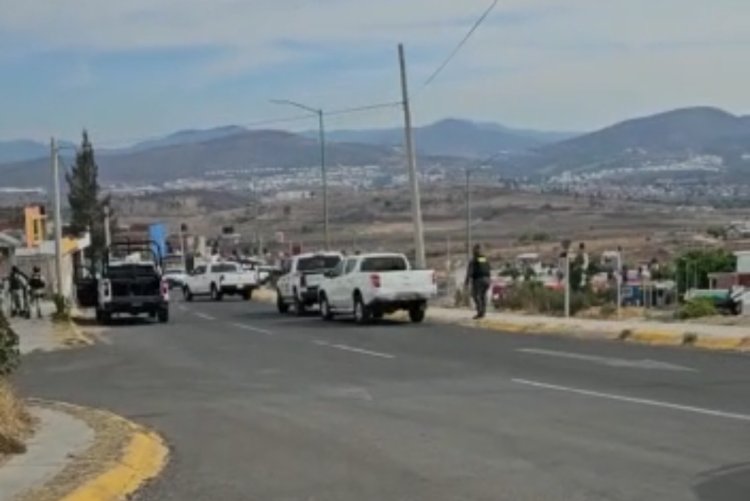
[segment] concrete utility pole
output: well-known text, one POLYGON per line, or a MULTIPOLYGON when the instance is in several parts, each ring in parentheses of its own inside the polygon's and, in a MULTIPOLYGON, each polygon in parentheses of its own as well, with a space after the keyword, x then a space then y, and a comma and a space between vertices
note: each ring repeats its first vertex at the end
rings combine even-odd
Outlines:
POLYGON ((621 317, 622 291, 622 254, 621 250, 618 250, 617 263, 617 271, 615 275, 616 279, 617 295, 616 293, 617 309, 616 307, 617 314, 617 318, 621 317))
POLYGON ((53 181, 54 203, 54 223, 55 253, 55 265, 56 293, 62 295, 63 293, 63 286, 62 281, 63 277, 62 268, 62 230, 61 201, 59 171, 58 150, 56 141, 53 136, 50 143, 51 159, 51 166, 53 181))
POLYGON ((571 243, 569 240, 565 240, 562 242, 562 246, 564 253, 565 279, 564 313, 566 318, 570 318, 570 298, 571 294, 570 279, 570 249, 571 243))
POLYGON ((420 269, 426 268, 426 261, 423 226, 419 185, 416 162, 416 155, 415 151, 408 93, 408 87, 404 49, 403 44, 399 44, 398 49, 400 68, 402 95, 405 125, 405 141, 411 191, 412 213, 414 228, 415 250, 415 257, 416 267, 420 269))
POLYGON ((275 104, 288 105, 304 110, 317 116, 319 124, 319 134, 320 152, 323 210, 324 240, 325 250, 330 250, 329 219, 328 198, 327 168, 326 161, 326 149, 324 119, 324 110, 308 106, 303 104, 288 100, 277 100, 275 99, 270 101, 275 104))
POLYGON ((470 258, 472 255, 472 241, 471 218, 472 218, 471 211, 471 200, 470 181, 471 171, 467 168, 465 173, 466 177, 465 187, 466 217, 466 255, 470 258))
POLYGON ((111 244, 111 239, 110 216, 110 208, 107 204, 104 207, 104 222, 105 244, 108 249, 111 244))

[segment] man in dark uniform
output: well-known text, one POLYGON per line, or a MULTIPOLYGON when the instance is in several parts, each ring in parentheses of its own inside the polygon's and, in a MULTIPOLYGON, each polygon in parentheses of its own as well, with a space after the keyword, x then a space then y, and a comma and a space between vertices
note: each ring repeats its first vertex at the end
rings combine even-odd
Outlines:
POLYGON ((473 249, 473 259, 469 262, 465 284, 467 287, 471 284, 472 296, 477 312, 475 319, 480 319, 484 317, 486 313, 487 295, 490 285, 491 269, 488 261, 486 257, 483 253, 480 245, 475 245, 473 249))

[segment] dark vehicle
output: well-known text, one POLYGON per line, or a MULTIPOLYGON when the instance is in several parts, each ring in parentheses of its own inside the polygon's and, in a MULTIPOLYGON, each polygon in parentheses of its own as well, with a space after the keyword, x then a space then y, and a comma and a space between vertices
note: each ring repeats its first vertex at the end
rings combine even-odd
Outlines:
POLYGON ((112 244, 102 264, 100 277, 96 280, 97 286, 96 317, 98 322, 108 324, 113 316, 119 314, 127 314, 132 316, 144 314, 163 323, 169 321, 169 290, 167 282, 162 275, 162 262, 156 245, 152 242, 124 242, 112 244))

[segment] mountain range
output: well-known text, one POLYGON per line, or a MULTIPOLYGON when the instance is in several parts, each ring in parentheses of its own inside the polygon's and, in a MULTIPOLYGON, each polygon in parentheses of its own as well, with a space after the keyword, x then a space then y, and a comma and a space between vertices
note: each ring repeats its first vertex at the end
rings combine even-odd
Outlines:
MULTIPOLYGON (((415 139, 422 162, 457 168, 478 163, 478 159, 493 157, 503 174, 546 177, 567 173, 601 172, 613 169, 638 169, 662 164, 679 165, 687 159, 711 155, 721 171, 734 175, 750 172, 750 117, 733 115, 717 108, 695 107, 675 110, 622 122, 592 133, 580 134, 514 129, 497 124, 448 119, 415 129, 415 139)), ((189 177, 203 177, 209 172, 270 167, 289 169, 317 165, 319 156, 317 132, 294 133, 269 130, 248 130, 235 125, 204 130, 186 130, 119 149, 96 149, 103 182, 151 183, 189 177)), ((403 166, 402 129, 334 130, 327 133, 327 155, 330 165, 379 165, 385 168, 403 166)), ((30 187, 40 185, 39 180, 48 178, 48 147, 40 143, 13 141, 0 144, 0 186, 30 187)))

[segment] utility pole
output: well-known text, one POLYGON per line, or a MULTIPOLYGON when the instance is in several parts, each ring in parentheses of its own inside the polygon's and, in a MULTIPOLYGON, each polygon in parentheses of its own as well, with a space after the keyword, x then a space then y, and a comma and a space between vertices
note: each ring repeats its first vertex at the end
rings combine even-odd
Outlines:
POLYGON ((408 92, 408 87, 404 49, 403 44, 399 44, 398 49, 400 68, 405 127, 405 140, 411 192, 412 211, 412 215, 414 227, 415 251, 415 261, 417 269, 422 269, 426 268, 426 261, 421 204, 414 143, 408 92))
POLYGON ((466 254, 469 258, 472 254, 472 242, 471 219, 471 201, 470 180, 471 172, 469 168, 467 168, 465 173, 466 177, 465 186, 466 218, 466 254))
POLYGON ((328 194, 326 155, 325 130, 324 121, 324 114, 322 109, 317 111, 319 122, 319 136, 320 148, 321 168, 323 199, 324 233, 324 246, 326 251, 330 250, 329 219, 328 194))
POLYGON ((571 294, 570 277, 570 247, 571 243, 570 240, 564 240, 562 243, 564 259, 565 273, 565 281, 564 310, 565 318, 570 318, 570 298, 571 294))
POLYGON ((617 306, 616 308, 618 320, 621 316, 622 292, 622 255, 621 251, 618 251, 617 262, 617 271, 615 275, 616 281, 617 292, 616 296, 617 306))
POLYGON ((179 228, 180 251, 181 253, 182 268, 183 272, 187 272, 187 262, 185 250, 185 240, 184 242, 185 237, 184 233, 185 233, 187 229, 187 225, 184 223, 180 223, 179 228))
POLYGON ((104 211, 104 226, 105 242, 105 246, 109 249, 111 242, 110 214, 110 209, 109 205, 105 205, 103 209, 104 211))
POLYGON ((50 143, 51 153, 51 165, 53 180, 54 202, 54 217, 55 259, 56 294, 63 295, 63 287, 62 280, 63 276, 62 269, 62 228, 61 205, 60 184, 59 173, 58 150, 56 141, 53 136, 50 143))
POLYGON ((314 114, 318 117, 319 127, 320 156, 321 166, 321 174, 323 197, 323 213, 324 235, 324 244, 325 250, 330 250, 329 222, 328 201, 328 191, 325 143, 324 110, 320 108, 315 108, 299 103, 285 99, 281 100, 275 99, 270 101, 275 104, 286 105, 292 106, 304 110, 309 113, 314 114))

